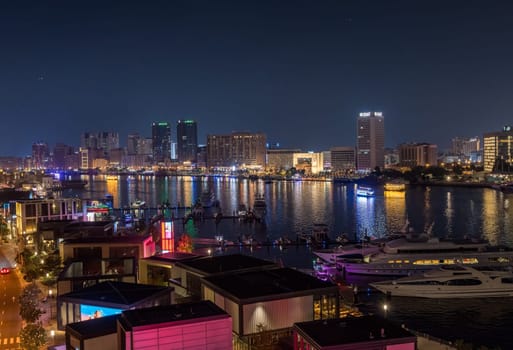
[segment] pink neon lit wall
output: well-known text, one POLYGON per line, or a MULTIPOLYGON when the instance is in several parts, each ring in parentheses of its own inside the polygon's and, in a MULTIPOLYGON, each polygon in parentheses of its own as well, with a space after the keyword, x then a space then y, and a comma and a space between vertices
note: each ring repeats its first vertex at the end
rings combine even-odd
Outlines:
POLYGON ((128 344, 126 349, 135 350, 172 349, 180 350, 193 349, 225 350, 232 349, 232 332, 231 328, 232 324, 230 316, 226 318, 208 321, 202 321, 181 325, 158 328, 139 330, 135 329, 132 333, 132 341, 133 347, 130 349, 128 344))

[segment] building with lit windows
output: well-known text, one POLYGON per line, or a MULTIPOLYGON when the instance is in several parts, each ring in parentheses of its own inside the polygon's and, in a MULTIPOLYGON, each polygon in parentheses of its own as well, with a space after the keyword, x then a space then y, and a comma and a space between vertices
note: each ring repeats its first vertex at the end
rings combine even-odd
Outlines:
POLYGON ((484 172, 509 173, 513 172, 513 129, 509 126, 505 126, 502 131, 483 134, 483 156, 484 172))
POLYGON ((321 152, 309 152, 305 153, 293 153, 293 163, 296 170, 300 171, 304 171, 305 174, 317 174, 324 170, 324 166, 323 153, 321 152))
POLYGON ((111 150, 114 149, 119 148, 119 134, 115 132, 86 132, 81 135, 81 147, 96 150, 101 150, 102 157, 108 159, 110 155, 111 150))
POLYGON ((235 167, 237 168, 252 167, 256 168, 265 166, 266 150, 266 136, 262 133, 234 132, 229 135, 207 135, 207 167, 235 167))
POLYGON ((383 170, 384 166, 384 150, 385 140, 384 117, 382 112, 363 112, 359 114, 357 121, 357 170, 361 172, 369 172, 378 167, 383 170))
POLYGON ((266 165, 269 170, 275 171, 284 170, 288 170, 294 167, 294 153, 301 153, 300 149, 273 148, 267 150, 267 165, 266 165))
POLYGON ((171 159, 171 128, 169 122, 152 122, 152 150, 153 160, 155 164, 162 163, 168 163, 171 159))
POLYGON ((32 144, 32 168, 35 169, 46 169, 49 164, 49 149, 47 143, 43 142, 37 142, 32 144))
POLYGON ((355 147, 334 147, 330 149, 331 157, 331 164, 332 174, 337 175, 341 175, 352 172, 356 169, 355 147))
POLYGON ((399 165, 403 167, 407 167, 412 168, 418 166, 435 166, 438 164, 437 151, 437 145, 425 143, 412 143, 410 144, 403 144, 399 145, 399 165))
POLYGON ((179 163, 189 162, 193 164, 197 164, 197 149, 198 145, 197 138, 197 123, 192 120, 179 120, 177 123, 177 155, 179 163))
POLYGON ((466 159, 469 159, 473 153, 480 151, 480 145, 481 145, 479 137, 475 136, 477 137, 467 138, 456 137, 452 139, 452 154, 463 157, 466 159))

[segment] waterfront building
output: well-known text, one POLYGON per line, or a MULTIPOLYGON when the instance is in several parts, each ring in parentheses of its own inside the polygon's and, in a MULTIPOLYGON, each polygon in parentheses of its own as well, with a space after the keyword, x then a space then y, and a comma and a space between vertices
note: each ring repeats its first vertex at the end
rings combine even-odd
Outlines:
POLYGON ((412 168, 418 166, 435 166, 438 164, 437 155, 437 145, 425 143, 407 143, 399 145, 399 162, 400 166, 412 168))
POLYGON ((333 147, 330 149, 331 157, 331 165, 332 173, 334 176, 347 174, 352 172, 356 169, 355 148, 353 147, 333 147))
POLYGON ((94 260, 127 257, 134 257, 138 262, 138 259, 151 256, 155 254, 155 243, 151 236, 133 236, 115 236, 93 237, 87 237, 71 239, 66 239, 61 242, 59 246, 59 251, 62 261, 69 259, 78 259, 78 258, 94 260))
POLYGON ((259 168, 265 166, 266 146, 266 136, 262 133, 238 132, 234 132, 229 135, 207 135, 207 167, 246 168, 259 168))
POLYGON ((271 171, 276 172, 282 170, 288 170, 294 167, 294 153, 300 153, 302 150, 298 149, 274 148, 267 149, 267 154, 266 167, 271 171))
POLYGON ((197 140, 197 123, 192 120, 179 120, 177 123, 177 158, 180 163, 189 162, 193 164, 197 164, 197 149, 198 145, 197 140))
POLYGON ((398 149, 394 148, 386 148, 385 151, 385 168, 390 168, 397 167, 399 164, 399 153, 398 149))
POLYGON ((321 152, 313 153, 315 152, 309 152, 305 153, 293 153, 293 163, 295 168, 299 171, 304 171, 305 174, 317 174, 324 171, 323 153, 321 152))
POLYGON ((119 134, 115 132, 86 132, 81 135, 81 142, 80 147, 85 148, 99 150, 103 153, 103 157, 108 159, 110 155, 111 150, 114 149, 119 148, 119 134))
POLYGON ((135 134, 129 134, 127 137, 127 155, 134 155, 138 154, 138 143, 140 139, 140 135, 137 133, 133 133, 135 134))
POLYGON ((417 337, 406 329, 384 318, 374 315, 367 315, 360 317, 349 317, 315 321, 295 323, 293 329, 293 338, 294 350, 357 350, 380 349, 414 350, 417 349, 417 337))
POLYGON ((45 169, 48 167, 49 163, 49 149, 47 143, 43 142, 39 141, 41 142, 36 142, 32 144, 32 169, 45 169))
POLYGON ((483 136, 483 156, 484 172, 509 173, 513 172, 513 129, 509 126, 504 126, 503 131, 486 133, 483 136))
POLYGON ((126 167, 126 150, 123 148, 115 148, 110 151, 109 164, 110 167, 126 167))
POLYGON ((0 169, 5 170, 13 171, 14 170, 18 170, 23 168, 23 159, 18 157, 0 157, 0 169))
POLYGON ((234 336, 234 350, 247 349, 249 345, 261 346, 273 340, 277 343, 280 339, 289 337, 294 323, 339 317, 339 287, 331 282, 319 280, 315 277, 291 268, 275 268, 271 269, 244 271, 237 271, 212 275, 201 279, 203 299, 213 301, 233 318, 232 329, 234 336))
POLYGON ((111 315, 118 314, 125 310, 146 308, 159 305, 168 305, 172 303, 173 295, 173 287, 153 286, 131 283, 111 281, 106 281, 100 283, 94 284, 80 290, 63 294, 57 296, 57 323, 58 329, 63 329, 69 323, 89 320, 111 315))
POLYGON ((74 150, 73 146, 70 146, 63 143, 57 143, 53 150, 53 157, 52 166, 54 169, 61 170, 68 169, 68 163, 67 159, 74 154, 74 150))
POLYGON ((195 349, 232 349, 232 334, 231 330, 232 320, 228 314, 210 301, 202 301, 171 305, 165 305, 154 307, 123 311, 119 314, 81 322, 68 324, 66 328, 66 349, 94 350, 100 349, 115 350, 172 349, 180 350, 195 349))
POLYGON ((462 161, 470 158, 472 153, 480 151, 480 138, 476 136, 477 137, 466 138, 460 137, 456 137, 452 139, 452 154, 463 157, 462 161))
POLYGON ((359 114, 357 121, 357 170, 361 172, 367 173, 374 170, 377 167, 384 169, 384 148, 385 140, 384 117, 382 112, 363 112, 359 114))
POLYGON ((171 159, 171 130, 170 126, 168 122, 152 122, 152 150, 153 160, 155 164, 162 163, 168 163, 171 159))
POLYGON ((51 220, 78 220, 82 218, 83 214, 82 199, 76 198, 59 198, 57 199, 23 200, 19 200, 15 202, 16 224, 16 228, 15 232, 22 235, 20 238, 22 245, 38 247, 41 241, 40 233, 38 230, 38 223, 51 220))

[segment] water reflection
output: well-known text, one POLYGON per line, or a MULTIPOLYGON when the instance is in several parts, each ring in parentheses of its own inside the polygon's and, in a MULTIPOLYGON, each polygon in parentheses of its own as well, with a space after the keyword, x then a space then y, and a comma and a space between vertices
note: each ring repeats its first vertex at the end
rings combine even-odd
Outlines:
POLYGON ((294 239, 296 234, 309 231, 314 223, 324 223, 328 225, 332 239, 344 232, 351 238, 359 237, 365 232, 379 238, 388 232, 401 229, 407 219, 416 231, 420 231, 434 223, 433 233, 440 237, 459 237, 467 236, 488 238, 492 243, 513 244, 511 229, 513 222, 513 206, 509 205, 510 195, 490 189, 410 186, 406 192, 386 193, 378 187, 374 198, 356 197, 354 187, 324 182, 310 182, 278 181, 271 183, 226 177, 207 178, 187 177, 119 176, 117 181, 107 181, 103 178, 92 176, 87 179, 90 185, 82 192, 67 195, 80 195, 85 198, 100 199, 108 193, 113 194, 115 207, 124 207, 137 200, 143 200, 154 208, 166 201, 173 205, 192 206, 203 190, 212 190, 221 203, 224 216, 232 216, 241 204, 252 207, 256 192, 264 194, 268 208, 265 223, 258 225, 243 224, 224 221, 215 227, 208 223, 195 224, 199 236, 208 236, 221 230, 228 235, 237 236, 243 231, 271 239, 287 236, 294 239))

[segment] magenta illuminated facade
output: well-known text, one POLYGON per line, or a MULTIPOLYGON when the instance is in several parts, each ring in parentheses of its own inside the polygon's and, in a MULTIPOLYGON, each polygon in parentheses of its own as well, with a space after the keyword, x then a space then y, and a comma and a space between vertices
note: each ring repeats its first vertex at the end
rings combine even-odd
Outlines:
POLYGON ((214 304, 207 301, 203 302, 165 306, 155 308, 124 311, 118 321, 118 349, 128 350, 171 349, 177 350, 186 349, 202 349, 223 350, 232 349, 232 321, 230 316, 214 304))

